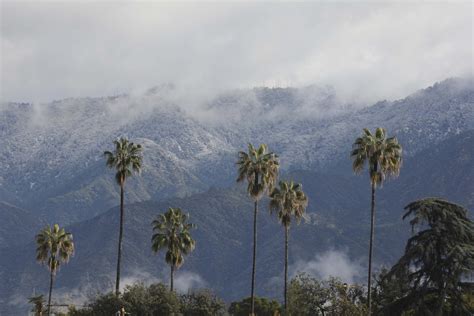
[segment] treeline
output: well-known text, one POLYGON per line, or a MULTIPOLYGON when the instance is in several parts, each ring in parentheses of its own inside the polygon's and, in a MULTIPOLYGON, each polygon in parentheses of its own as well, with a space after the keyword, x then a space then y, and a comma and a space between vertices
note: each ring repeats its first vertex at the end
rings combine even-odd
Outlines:
MULTIPOLYGON (((227 305, 209 290, 205 289, 190 291, 186 294, 179 294, 160 283, 147 286, 139 283, 125 287, 124 292, 117 296, 113 293, 101 295, 89 302, 83 308, 70 307, 62 313, 57 312, 56 315, 82 316, 101 316, 114 315, 123 308, 125 315, 133 315, 152 316, 156 315, 195 316, 220 315, 248 316, 251 309, 251 297, 246 298, 240 301, 232 302, 227 305)), ((320 281, 306 274, 299 274, 289 284, 289 293, 288 310, 293 315, 364 315, 366 311, 366 299, 363 287, 359 285, 348 285, 335 278, 325 281, 320 281)), ((284 308, 278 301, 256 296, 254 306, 256 315, 267 316, 284 315, 284 308)))
MULTIPOLYGON (((402 164, 402 148, 395 137, 387 137, 385 129, 377 128, 374 134, 364 128, 362 135, 356 138, 351 153, 353 171, 357 174, 367 168, 371 187, 370 228, 367 286, 344 284, 336 279, 322 281, 303 274, 288 282, 288 256, 290 225, 294 222, 299 223, 304 217, 309 202, 302 185, 289 179, 279 179, 280 158, 264 144, 256 147, 249 143, 248 150, 239 152, 237 163, 237 182, 246 182, 248 195, 254 203, 253 216, 253 252, 250 297, 240 302, 233 302, 227 310, 222 301, 209 291, 191 292, 185 295, 175 293, 173 284, 174 274, 183 264, 185 256, 195 249, 197 243, 192 237, 192 230, 196 228, 189 220, 189 215, 178 208, 170 207, 167 211, 157 215, 150 228, 151 247, 154 252, 165 252, 165 262, 170 266, 170 279, 169 290, 161 284, 146 286, 139 284, 125 288, 124 292, 120 293, 121 262, 125 204, 125 184, 132 175, 142 170, 142 146, 121 138, 114 142, 114 151, 104 151, 107 166, 115 170, 115 179, 120 188, 120 219, 117 258, 115 293, 101 296, 80 310, 70 309, 69 315, 110 315, 114 313, 137 315, 256 315, 456 315, 471 315, 474 311, 473 284, 465 281, 466 276, 474 270, 474 225, 464 207, 439 198, 427 198, 407 204, 404 219, 408 218, 413 229, 413 235, 407 242, 405 252, 395 265, 376 276, 373 284, 372 260, 375 231, 376 189, 381 186, 387 177, 398 177, 402 164), (268 196, 270 213, 275 214, 284 229, 284 279, 281 286, 284 299, 281 306, 278 302, 255 297, 258 218, 259 203, 263 196, 268 196)), ((67 263, 74 252, 73 236, 57 225, 42 230, 36 237, 38 262, 45 264, 50 272, 48 303, 44 303, 43 296, 33 297, 31 301, 40 316, 44 309, 50 316, 52 292, 55 277, 60 265, 67 263)))

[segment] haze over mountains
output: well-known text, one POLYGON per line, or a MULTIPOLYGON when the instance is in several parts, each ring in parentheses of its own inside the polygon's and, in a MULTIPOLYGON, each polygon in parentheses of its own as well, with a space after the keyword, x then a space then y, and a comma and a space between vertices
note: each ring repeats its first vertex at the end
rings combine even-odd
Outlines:
MULTIPOLYGON (((126 188, 125 240, 123 268, 125 279, 164 279, 165 264, 150 252, 151 219, 169 206, 181 207, 191 213, 191 221, 199 226, 195 233, 197 248, 183 267, 182 287, 209 286, 228 301, 248 295, 251 255, 251 204, 242 186, 234 185, 236 152, 245 149, 248 142, 256 144, 264 142, 281 157, 282 177, 301 181, 310 199, 310 222, 291 229, 290 263, 294 272, 301 269, 322 274, 329 261, 347 262, 346 278, 350 281, 359 279, 359 266, 364 264, 368 232, 369 186, 366 175, 358 177, 352 175, 349 154, 351 144, 364 128, 385 127, 390 135, 396 135, 403 147, 405 160, 399 179, 387 183, 378 193, 376 264, 390 264, 400 255, 409 232, 408 224, 401 221, 403 206, 414 199, 432 195, 444 197, 472 209, 474 205, 474 83, 472 77, 445 80, 396 102, 385 101, 363 108, 339 103, 336 91, 326 87, 288 88, 259 88, 229 92, 195 108, 180 104, 171 86, 160 86, 140 96, 127 95, 99 98, 67 99, 40 105, 12 103, 2 104, 0 112, 0 245, 1 305, 11 310, 32 293, 32 288, 44 293, 48 276, 44 268, 35 264, 33 236, 45 223, 67 224, 73 233, 77 249, 75 257, 58 274, 58 293, 71 291, 84 300, 84 294, 111 288, 114 272, 119 198, 112 172, 106 169, 102 154, 117 136, 125 135, 144 146, 144 167, 142 175, 131 179, 126 188)), ((259 217, 260 233, 257 287, 257 294, 279 297, 273 286, 282 274, 283 230, 264 208, 259 217)))

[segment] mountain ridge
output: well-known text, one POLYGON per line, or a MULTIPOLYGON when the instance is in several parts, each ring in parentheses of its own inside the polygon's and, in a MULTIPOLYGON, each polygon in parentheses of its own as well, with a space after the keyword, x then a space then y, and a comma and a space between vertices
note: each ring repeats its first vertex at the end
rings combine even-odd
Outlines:
MULTIPOLYGON (((441 82, 398 101, 384 101, 363 109, 320 116, 304 115, 308 104, 290 104, 286 113, 281 100, 297 100, 298 90, 262 90, 258 97, 241 92, 226 107, 242 104, 250 109, 234 121, 225 119, 234 112, 222 116, 223 124, 208 124, 152 93, 141 97, 121 96, 106 98, 65 99, 43 106, 20 104, 0 112, 0 200, 0 248, 9 260, 0 260, 0 274, 5 281, 0 287, 0 303, 24 301, 32 288, 43 289, 47 276, 43 268, 34 262, 34 235, 45 222, 66 225, 75 233, 78 248, 76 256, 60 273, 58 287, 75 294, 110 288, 116 253, 115 237, 118 194, 112 170, 107 170, 102 155, 117 135, 124 135, 144 145, 144 166, 142 175, 130 178, 126 186, 126 229, 124 266, 127 279, 166 280, 163 262, 149 252, 147 232, 151 215, 174 204, 190 210, 192 220, 198 222, 197 238, 210 245, 208 249, 198 248, 185 265, 187 271, 199 285, 211 286, 228 301, 245 296, 249 281, 250 239, 250 202, 242 187, 235 187, 235 164, 237 152, 245 149, 247 143, 265 143, 280 156, 283 177, 290 176, 303 183, 310 196, 310 224, 293 230, 290 254, 293 266, 305 266, 323 253, 333 250, 347 252, 347 258, 363 264, 367 240, 368 210, 370 192, 367 177, 353 177, 349 155, 352 142, 364 128, 386 127, 389 135, 397 136, 404 149, 405 160, 399 180, 387 182, 377 194, 378 215, 376 250, 379 264, 391 264, 403 247, 403 236, 408 236, 409 230, 400 218, 404 203, 433 194, 448 198, 471 209, 474 205, 473 187, 474 87, 472 79, 452 79, 441 82), (210 276, 206 260, 214 260, 221 270, 210 276), (9 236, 9 230, 19 225, 18 237, 9 236), (100 245, 100 257, 94 248, 83 248, 79 245, 100 245), (229 293, 225 291, 227 284, 234 285, 229 293)), ((282 238, 279 225, 267 217, 264 205, 260 215, 262 248, 258 265, 270 268, 258 275, 259 294, 278 297, 274 290, 280 274, 276 264, 283 259, 277 254, 282 238)), ((314 106, 319 110, 324 109, 326 99, 331 97, 323 94, 321 103, 314 106)))
MULTIPOLYGON (((247 295, 250 280, 252 208, 252 202, 245 192, 245 185, 235 185, 229 188, 215 188, 185 197, 173 197, 166 200, 138 202, 126 205, 123 280, 165 280, 168 272, 162 257, 153 255, 150 248, 151 220, 160 212, 164 211, 170 206, 182 208, 191 215, 190 220, 198 226, 193 235, 197 242, 197 249, 187 259, 182 269, 176 274, 201 280, 193 285, 210 287, 229 302, 247 295)), ((301 268, 314 272, 315 260, 328 251, 342 253, 350 259, 355 271, 359 271, 357 267, 364 264, 369 225, 370 187, 367 175, 355 176, 350 171, 343 175, 302 170, 282 174, 282 179, 292 179, 302 183, 310 202, 308 209, 309 221, 298 226, 292 226, 290 236, 290 267, 293 272, 301 268)), ((474 170, 474 130, 470 130, 429 148, 413 157, 407 157, 399 178, 385 183, 377 193, 377 204, 375 262, 377 266, 392 264, 403 251, 404 244, 410 233, 409 224, 401 220, 404 206, 413 200, 431 195, 437 195, 463 205, 472 211, 474 199, 465 192, 474 192, 473 174, 474 170), (463 172, 453 173, 455 168, 462 168, 463 172), (451 186, 451 182, 458 182, 459 186, 451 186)), ((116 229, 118 225, 118 207, 114 207, 96 217, 67 227, 75 237, 76 255, 59 273, 57 283, 62 292, 72 291, 77 301, 79 292, 89 293, 94 289, 106 290, 112 289, 116 252, 116 229)), ((257 294, 278 298, 282 294, 274 288, 282 274, 283 231, 275 218, 268 215, 267 200, 262 200, 259 218, 258 290, 257 294)), ((45 290, 48 276, 46 270, 34 262, 34 243, 30 242, 27 246, 5 250, 8 258, 14 257, 26 264, 22 266, 8 260, 0 260, 0 267, 4 281, 0 288, 0 297, 8 301, 8 295, 27 297, 32 288, 45 290)), ((353 277, 363 279, 364 275, 357 274, 353 277)))
MULTIPOLYGON (((474 127, 474 90, 470 84, 473 79, 450 79, 418 92, 402 100, 380 103, 359 110, 326 117, 293 114, 293 108, 314 105, 317 113, 319 105, 311 102, 316 96, 287 105, 291 112, 278 112, 284 108, 279 100, 294 100, 285 96, 285 90, 268 89, 258 97, 245 90, 235 97, 235 106, 242 104, 255 109, 256 118, 251 110, 243 112, 247 122, 227 120, 235 111, 221 118, 224 124, 208 124, 183 111, 176 105, 153 94, 140 97, 124 96, 101 98, 67 99, 40 106, 19 104, 3 110, 0 119, 0 164, 5 167, 0 170, 0 199, 23 208, 32 209, 48 220, 57 220, 65 224, 95 216, 99 211, 117 204, 117 189, 101 155, 118 135, 125 135, 145 145, 145 164, 143 176, 131 179, 127 185, 131 202, 170 197, 176 195, 183 196, 204 191, 212 186, 227 186, 232 185, 236 152, 245 148, 247 142, 266 143, 281 156, 283 170, 307 169, 319 171, 334 167, 334 162, 346 153, 353 139, 363 127, 373 128, 379 125, 386 127, 390 135, 396 135, 404 145, 405 155, 413 155, 427 146, 474 127), (271 114, 274 108, 278 108, 277 114, 271 114), (264 104, 272 104, 269 111, 264 104)), ((286 92, 293 95, 300 90, 290 89, 286 92)))

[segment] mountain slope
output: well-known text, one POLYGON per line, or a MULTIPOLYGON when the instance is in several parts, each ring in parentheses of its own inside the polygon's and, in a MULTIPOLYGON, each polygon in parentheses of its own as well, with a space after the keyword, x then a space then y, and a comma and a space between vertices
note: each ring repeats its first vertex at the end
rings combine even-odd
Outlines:
POLYGON ((31 241, 33 233, 45 223, 37 219, 37 216, 26 210, 14 206, 8 203, 0 201, 0 217, 2 222, 0 226, 0 244, 4 247, 15 247, 26 244, 31 241))
MULTIPOLYGON (((141 280, 166 279, 168 272, 163 259, 152 254, 150 249, 151 221, 158 213, 166 210, 170 206, 182 208, 190 213, 192 222, 198 226, 193 235, 197 241, 196 250, 186 260, 184 267, 177 274, 184 278, 201 280, 197 285, 211 287, 227 300, 233 300, 248 295, 251 258, 252 203, 244 192, 244 186, 226 189, 216 189, 182 198, 174 198, 164 201, 150 201, 127 205, 125 219, 125 239, 123 265, 124 280, 141 280)), ((429 196, 440 196, 461 204, 472 210, 474 206, 472 198, 474 161, 474 130, 450 138, 411 157, 407 157, 399 178, 388 182, 377 193, 377 210, 375 260, 377 265, 393 263, 401 253, 410 231, 408 223, 401 221, 403 207, 414 199, 429 196)), ((355 176, 348 172, 344 174, 319 173, 305 170, 284 174, 282 178, 291 178, 301 182, 310 200, 308 211, 310 222, 292 227, 290 235, 290 266, 293 270, 304 267, 314 269, 316 256, 332 249, 345 252, 355 265, 366 262, 369 225, 370 188, 367 175, 355 176)), ((77 294, 94 293, 94 289, 112 289, 114 276, 118 219, 118 208, 112 208, 105 213, 86 221, 68 227, 74 235, 77 251, 70 264, 62 268, 58 276, 59 293, 72 291, 77 294)), ((279 283, 282 274, 283 254, 283 231, 276 219, 269 216, 266 207, 268 201, 261 201, 262 208, 259 214, 259 244, 257 270, 257 294, 280 297, 279 283)), ((48 283, 46 269, 34 263, 34 243, 26 246, 7 250, 2 258, 16 258, 15 262, 1 259, 0 268, 4 282, 0 285, 0 295, 3 305, 15 298, 26 297, 34 289, 44 292, 48 283)), ((365 268, 356 277, 364 278, 365 268)))
POLYGON ((385 126, 391 135, 397 135, 404 146, 406 156, 412 155, 447 138, 473 128, 474 124, 474 90, 473 79, 450 79, 395 102, 383 102, 358 110, 354 108, 347 109, 337 101, 337 95, 333 90, 313 87, 298 89, 264 88, 236 91, 219 96, 205 104, 198 115, 171 97, 173 92, 171 87, 157 88, 144 95, 136 96, 123 95, 104 98, 65 99, 42 105, 30 104, 7 104, 0 107, 0 200, 27 209, 47 220, 66 224, 92 217, 118 204, 118 193, 111 171, 106 170, 102 154, 104 150, 111 148, 113 139, 121 135, 125 135, 144 145, 144 169, 141 177, 135 177, 127 183, 127 198, 129 203, 154 199, 163 199, 203 192, 213 186, 229 186, 232 182, 236 152, 245 148, 247 142, 259 143, 264 142, 280 155, 284 171, 304 169, 320 172, 329 168, 335 173, 342 169, 335 163, 346 157, 352 141, 363 127, 385 126))

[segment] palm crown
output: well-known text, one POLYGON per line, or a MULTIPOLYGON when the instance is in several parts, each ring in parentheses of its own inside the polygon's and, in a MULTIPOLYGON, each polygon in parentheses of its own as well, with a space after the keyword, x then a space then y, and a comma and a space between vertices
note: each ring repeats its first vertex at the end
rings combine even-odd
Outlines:
POLYGON ((374 135, 366 127, 362 136, 357 138, 353 145, 351 156, 353 160, 353 170, 357 173, 361 173, 367 161, 371 181, 375 186, 382 183, 387 175, 392 176, 397 176, 399 173, 402 161, 402 149, 396 138, 394 137, 387 138, 385 129, 381 128, 377 128, 374 135))
POLYGON ((279 181, 279 187, 273 189, 270 195, 270 201, 269 208, 271 213, 276 212, 280 222, 282 223, 285 229, 285 264, 284 287, 284 306, 285 314, 288 313, 287 307, 288 291, 287 293, 288 263, 288 249, 289 229, 292 217, 295 217, 298 223, 304 215, 308 202, 308 200, 302 189, 302 185, 295 183, 292 181, 279 181))
POLYGON ((125 138, 121 138, 114 141, 115 148, 114 152, 107 151, 103 152, 106 157, 106 163, 109 168, 115 168, 117 172, 116 175, 116 180, 118 184, 123 184, 128 177, 132 175, 132 171, 139 172, 141 171, 142 159, 142 146, 129 141, 125 138))
POLYGON ((163 249, 167 249, 165 260, 170 265, 178 268, 184 263, 184 256, 190 253, 195 247, 195 243, 190 234, 190 230, 195 226, 192 224, 187 222, 189 215, 182 213, 181 208, 170 208, 165 214, 160 214, 158 218, 152 222, 154 233, 152 237, 152 249, 154 252, 158 252, 163 249))
POLYGON ((274 188, 270 196, 270 212, 272 213, 276 212, 281 223, 286 227, 290 225, 292 216, 299 222, 304 215, 308 202, 308 198, 302 190, 302 185, 291 181, 279 181, 279 188, 274 188))
POLYGON ((237 163, 239 167, 237 181, 239 182, 245 179, 248 181, 248 185, 247 192, 257 201, 267 190, 271 191, 273 188, 277 179, 278 175, 279 164, 277 155, 268 151, 267 145, 261 144, 257 149, 252 144, 248 144, 248 153, 243 151, 239 152, 239 158, 237 163))
POLYGON ((44 228, 36 237, 37 248, 36 251, 36 259, 41 263, 45 263, 50 271, 54 274, 62 263, 67 263, 74 252, 74 244, 72 240, 72 234, 65 231, 64 228, 60 228, 58 224, 55 224, 52 228, 49 226, 44 228))

